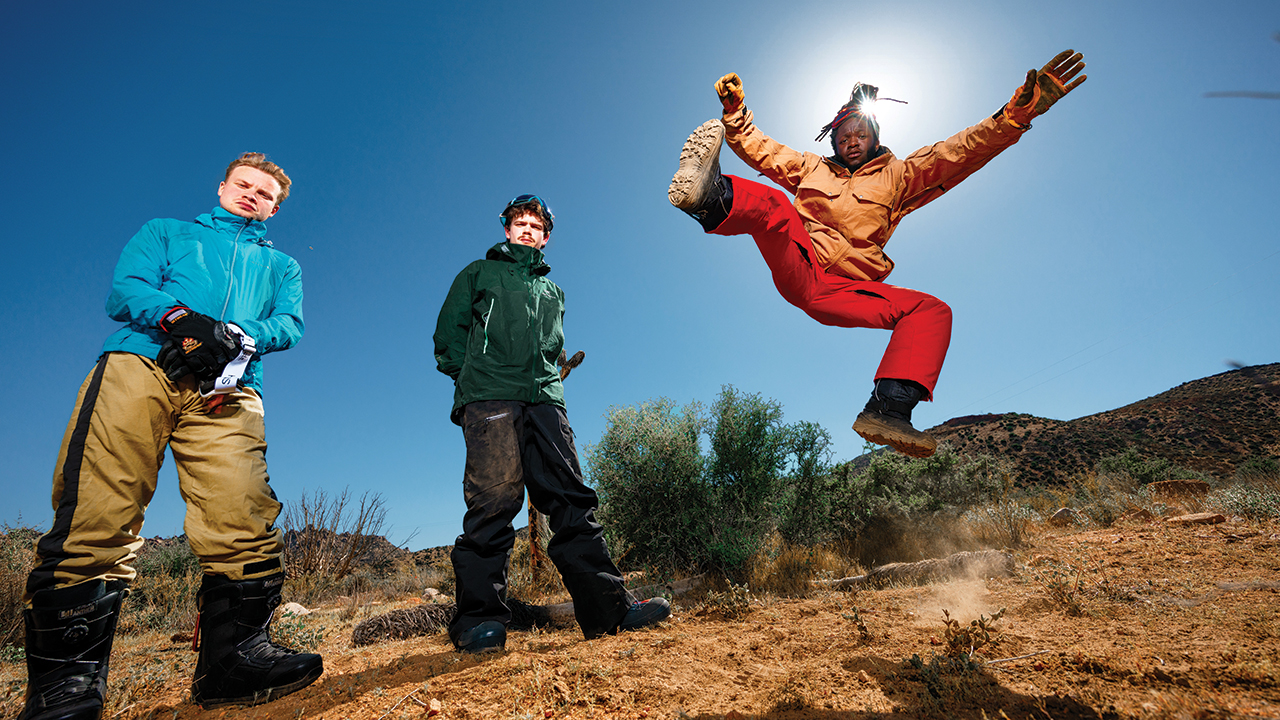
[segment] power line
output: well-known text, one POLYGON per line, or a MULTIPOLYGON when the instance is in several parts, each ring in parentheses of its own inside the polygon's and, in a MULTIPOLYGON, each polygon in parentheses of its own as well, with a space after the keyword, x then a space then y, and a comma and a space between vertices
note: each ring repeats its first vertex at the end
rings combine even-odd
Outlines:
MULTIPOLYGON (((1115 337, 1115 335, 1094 342, 1030 374, 960 408, 957 412, 962 412, 1004 392, 1074 357, 1115 337)), ((1104 353, 1043 381, 1004 398, 1003 401, 1011 400, 1105 357, 1133 344, 1147 334, 1143 333, 1104 353)), ((1182 303, 1172 302, 1149 314, 1138 323, 1139 326, 1149 326, 1154 318, 1164 315, 1182 303)), ((1210 306, 1229 300, 1239 294, 1255 287, 1257 283, 1241 288, 1230 294, 1219 298, 1210 304, 1210 306)), ((1205 292, 1240 275, 1242 271, 1236 271, 1218 280, 1204 288, 1205 292)), ((1251 264, 1250 267, 1255 269, 1280 253, 1279 249, 1251 264)), ((1127 330, 1122 334, 1129 334, 1127 330)))

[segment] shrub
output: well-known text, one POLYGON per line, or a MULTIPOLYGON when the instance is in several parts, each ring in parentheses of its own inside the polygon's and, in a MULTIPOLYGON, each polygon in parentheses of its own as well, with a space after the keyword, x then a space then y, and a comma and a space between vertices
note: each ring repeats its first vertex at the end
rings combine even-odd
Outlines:
POLYGON ((190 631, 194 628, 197 613, 196 598, 202 579, 201 573, 197 570, 183 574, 173 575, 161 572, 140 573, 130 587, 129 593, 122 605, 118 625, 118 633, 131 634, 153 631, 173 632, 190 631))
POLYGON ((1164 458, 1156 457, 1147 459, 1142 457, 1136 448, 1128 447, 1122 452, 1101 458, 1096 464, 1096 474, 1101 477, 1118 477, 1122 483, 1126 479, 1133 485, 1145 485, 1155 482, 1173 479, 1188 479, 1211 480, 1205 473, 1179 466, 1164 458))
POLYGON ((162 544, 145 545, 133 564, 139 575, 167 575, 173 577, 179 577, 201 572, 199 559, 194 555, 184 535, 162 544))
POLYGON ((882 451, 874 452, 865 470, 857 474, 851 463, 836 469, 836 474, 842 479, 843 491, 833 516, 842 543, 852 556, 865 565, 935 556, 962 548, 967 542, 958 529, 956 521, 970 506, 991 496, 1007 474, 1006 465, 989 456, 963 457, 956 454, 949 444, 943 444, 931 458, 915 459, 882 451))
POLYGON ((698 402, 679 408, 666 398, 608 411, 606 429, 599 443, 590 447, 587 455, 588 475, 601 497, 599 517, 617 559, 663 571, 718 571, 740 580, 745 578, 752 557, 759 551, 781 514, 789 535, 800 537, 814 536, 823 519, 802 517, 807 505, 821 506, 829 436, 814 424, 783 425, 781 404, 725 386, 707 413, 698 402), (784 480, 783 472, 790 467, 793 473, 784 480))
POLYGON ((35 564, 35 543, 41 533, 33 527, 4 525, 0 529, 0 650, 4 653, 0 658, 19 657, 21 652, 15 649, 25 643, 23 629, 23 598, 27 578, 35 564))
POLYGON ((704 461, 699 444, 703 421, 698 403, 678 409, 670 399, 662 398, 631 407, 614 407, 606 414, 606 429, 599 442, 587 448, 588 475, 600 495, 599 519, 604 528, 615 558, 639 565, 650 564, 664 568, 693 569, 702 565, 709 522, 709 492, 702 480, 704 461))
POLYGON ((713 566, 741 579, 748 566, 750 558, 759 550, 772 527, 779 477, 786 464, 791 431, 782 423, 783 411, 778 402, 761 398, 758 394, 744 394, 731 386, 725 386, 713 406, 710 428, 710 458, 707 476, 715 521, 710 524, 709 562, 713 566))
POLYGON ((1235 515, 1254 520, 1263 520, 1280 518, 1280 488, 1249 484, 1235 484, 1228 487, 1218 489, 1206 498, 1205 504, 1228 514, 1235 515))
POLYGON ((814 580, 843 577, 850 574, 848 561, 826 547, 797 545, 786 542, 778 533, 770 537, 763 547, 751 561, 748 584, 762 592, 781 596, 804 597, 814 592, 814 580))
POLYGON ((787 441, 790 471, 781 481, 777 505, 778 531, 786 542, 795 545, 812 546, 825 542, 834 536, 832 514, 839 486, 831 471, 831 434, 818 424, 802 421, 789 426, 787 441))
POLYGON ((1280 461, 1271 457, 1253 457, 1238 465, 1235 474, 1235 478, 1238 482, 1253 483, 1261 482, 1273 484, 1280 480, 1280 461))
POLYGON ((1074 478, 1065 494, 1064 504, 1076 510, 1094 524, 1108 528, 1127 512, 1150 504, 1151 500, 1146 494, 1140 494, 1139 481, 1127 473, 1085 473, 1074 478))
POLYGON ((309 495, 305 491, 297 502, 286 505, 280 523, 285 535, 285 568, 289 576, 310 574, 332 581, 341 579, 359 567, 382 563, 385 559, 367 557, 381 535, 386 512, 384 500, 380 494, 365 492, 360 498, 354 514, 349 513, 350 491, 344 488, 337 496, 330 496, 322 488, 309 495))

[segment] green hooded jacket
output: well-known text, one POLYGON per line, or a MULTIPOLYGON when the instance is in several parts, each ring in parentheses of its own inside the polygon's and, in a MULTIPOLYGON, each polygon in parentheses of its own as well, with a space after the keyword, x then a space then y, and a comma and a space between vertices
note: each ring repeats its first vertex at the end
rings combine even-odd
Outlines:
POLYGON ((552 404, 565 409, 563 387, 556 362, 564 344, 563 330, 564 292, 545 276, 551 271, 539 249, 503 241, 488 250, 485 259, 472 262, 456 277, 441 308, 433 341, 438 370, 455 380, 455 399, 450 419, 459 424, 463 405, 484 400, 507 400, 552 404))

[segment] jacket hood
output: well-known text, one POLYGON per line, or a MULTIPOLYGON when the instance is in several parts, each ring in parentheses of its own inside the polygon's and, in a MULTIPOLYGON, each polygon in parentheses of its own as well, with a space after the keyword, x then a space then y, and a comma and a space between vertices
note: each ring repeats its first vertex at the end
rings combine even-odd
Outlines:
POLYGON ((545 261, 544 253, 540 250, 524 245, 504 241, 490 248, 486 254, 486 259, 511 262, 528 269, 531 274, 545 276, 550 272, 551 268, 545 261))
POLYGON ((196 218, 195 222, 218 232, 229 234, 234 237, 268 247, 273 247, 272 243, 265 238, 267 230, 265 223, 241 217, 229 212, 220 206, 214 208, 212 212, 200 215, 196 218))

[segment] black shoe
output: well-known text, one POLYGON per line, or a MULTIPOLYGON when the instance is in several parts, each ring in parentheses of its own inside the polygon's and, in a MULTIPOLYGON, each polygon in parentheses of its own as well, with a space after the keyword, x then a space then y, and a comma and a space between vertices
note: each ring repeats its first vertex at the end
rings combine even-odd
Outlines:
POLYGON ((875 444, 886 445, 903 454, 918 458, 930 457, 935 453, 937 444, 933 437, 914 428, 911 423, 911 413, 914 407, 928 391, 916 382, 884 378, 876 381, 876 386, 871 398, 854 423, 853 428, 863 438, 875 444))
POLYGON ((39 591, 32 597, 32 608, 24 611, 26 630, 26 655, 29 682, 25 707, 18 720, 99 720, 105 697, 110 652, 121 601, 128 591, 125 582, 96 580, 66 587, 39 591))
POLYGON ((506 628, 501 622, 493 620, 483 622, 461 633, 455 643, 458 650, 465 653, 479 653, 493 651, 501 651, 505 648, 506 628))
POLYGON ((206 708, 235 704, 254 705, 265 703, 296 691, 314 682, 323 672, 322 658, 319 654, 298 652, 273 643, 270 639, 268 628, 274 609, 281 603, 280 592, 285 575, 278 575, 256 580, 233 581, 223 576, 205 575, 198 597, 200 612, 198 623, 199 653, 192 689, 192 701, 206 708))
POLYGON ((914 428, 910 422, 868 410, 860 413, 852 427, 862 438, 879 445, 886 445, 903 454, 917 458, 928 458, 936 452, 937 442, 933 437, 914 428))
POLYGON ((621 631, 631 631, 654 625, 664 620, 670 616, 670 604, 665 598, 656 597, 647 600, 633 603, 628 610, 619 627, 621 631))
POLYGON ((726 219, 732 207, 732 183, 721 175, 718 159, 725 132, 723 123, 719 120, 709 120, 690 135, 682 149, 679 167, 670 184, 668 193, 669 201, 676 207, 697 220, 707 232, 712 231, 726 219))

